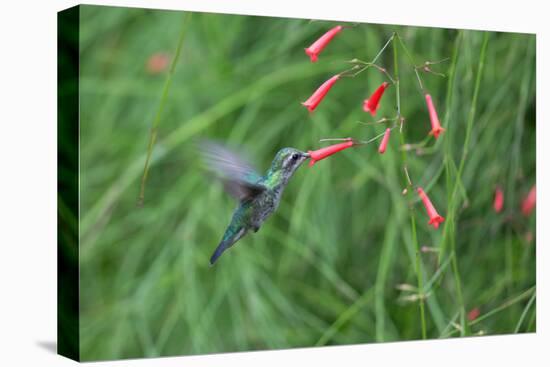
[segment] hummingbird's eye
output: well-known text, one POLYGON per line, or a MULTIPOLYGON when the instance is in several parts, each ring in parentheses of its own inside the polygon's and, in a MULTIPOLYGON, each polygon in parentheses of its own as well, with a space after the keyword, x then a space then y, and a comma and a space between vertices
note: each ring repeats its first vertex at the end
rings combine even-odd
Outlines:
POLYGON ((291 158, 292 158, 293 162, 294 161, 298 160, 299 156, 297 153, 294 153, 291 158))

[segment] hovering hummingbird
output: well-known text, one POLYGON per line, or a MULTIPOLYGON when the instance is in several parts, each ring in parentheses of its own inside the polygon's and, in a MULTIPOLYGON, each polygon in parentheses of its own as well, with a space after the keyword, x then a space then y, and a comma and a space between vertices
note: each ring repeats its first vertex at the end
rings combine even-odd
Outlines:
POLYGON ((293 148, 284 148, 279 150, 272 162, 271 166, 265 175, 261 176, 246 160, 233 151, 219 144, 208 141, 201 144, 204 161, 209 169, 222 181, 227 192, 240 201, 234 212, 231 221, 224 234, 221 241, 210 258, 210 264, 213 265, 223 252, 234 244, 251 230, 257 232, 267 217, 276 210, 281 199, 283 191, 294 172, 309 156, 309 154, 293 148))

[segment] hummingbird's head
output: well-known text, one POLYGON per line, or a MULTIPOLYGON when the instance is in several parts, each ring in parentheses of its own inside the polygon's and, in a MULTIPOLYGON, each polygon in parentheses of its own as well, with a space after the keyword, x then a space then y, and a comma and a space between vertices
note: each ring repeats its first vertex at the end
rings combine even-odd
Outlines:
POLYGON ((271 165, 270 172, 275 174, 280 177, 282 183, 286 184, 297 168, 308 158, 309 158, 309 154, 293 148, 282 148, 276 155, 271 165))

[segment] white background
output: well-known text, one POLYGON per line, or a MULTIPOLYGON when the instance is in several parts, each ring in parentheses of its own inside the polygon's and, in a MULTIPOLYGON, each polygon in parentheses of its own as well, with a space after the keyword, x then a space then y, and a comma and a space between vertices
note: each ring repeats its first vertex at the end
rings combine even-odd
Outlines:
MULTIPOLYGON (((56 324, 56 12, 78 3, 71 1, 49 1, 3 1, 0 18, 0 219, 0 366, 67 366, 77 364, 55 354, 56 324)), ((98 4, 104 4, 324 19, 524 32, 537 33, 537 225, 537 334, 472 338, 424 342, 407 342, 266 352, 246 353, 97 363, 98 366, 182 366, 250 366, 278 364, 299 365, 346 365, 393 366, 397 365, 454 366, 462 365, 515 366, 523 364, 548 366, 550 362, 548 265, 549 259, 548 199, 549 186, 548 163, 550 146, 549 117, 549 13, 544 1, 483 2, 479 1, 385 1, 375 0, 349 1, 345 0, 300 2, 296 1, 211 0, 189 1, 120 0, 116 1, 92 1, 98 4)))

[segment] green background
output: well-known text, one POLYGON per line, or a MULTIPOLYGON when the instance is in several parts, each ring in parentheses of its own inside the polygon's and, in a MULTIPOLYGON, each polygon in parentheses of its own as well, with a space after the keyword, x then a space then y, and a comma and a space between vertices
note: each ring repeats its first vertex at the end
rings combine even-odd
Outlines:
MULTIPOLYGON (((422 339, 422 324, 417 295, 417 258, 424 284, 427 338, 535 331, 535 215, 521 216, 520 202, 535 182, 535 35, 349 23, 321 54, 318 63, 311 63, 303 50, 337 22, 198 13, 186 19, 181 12, 82 6, 80 36, 80 317, 81 356, 83 360, 128 358, 422 339), (263 172, 279 149, 288 146, 306 150, 327 146, 318 139, 350 136, 366 140, 382 132, 386 126, 359 124, 376 120, 362 110, 362 103, 384 79, 384 75, 372 68, 354 78, 341 78, 313 114, 300 105, 325 79, 350 67, 346 59, 371 60, 396 30, 417 63, 450 59, 431 67, 447 78, 421 72, 423 83, 432 96, 446 131, 437 141, 426 137, 430 127, 426 105, 408 58, 397 43, 404 142, 423 145, 405 153, 412 183, 424 187, 446 222, 437 231, 427 225, 427 215, 412 190, 405 196, 399 130, 394 128, 387 152, 379 156, 376 143, 342 152, 310 167, 304 164, 292 178, 277 212, 255 233, 244 238, 211 268, 207 261, 222 236, 236 203, 200 169, 196 139, 214 138, 245 150, 263 172), (166 71, 157 74, 147 71, 148 58, 159 52, 174 56, 184 18, 187 23, 182 51, 172 76, 166 71), (137 206, 141 178, 152 124, 163 102, 143 206, 137 206), (495 185, 505 189, 505 210, 497 215, 492 208, 495 185), (474 111, 472 107, 484 36, 488 42, 474 111), (481 317, 469 323, 464 314, 478 307, 481 317), (411 214, 416 225, 418 243, 413 242, 411 214), (171 78, 169 93, 162 99, 166 78, 171 78), (416 246, 434 250, 416 254, 416 246), (459 178, 458 169, 464 156, 464 167, 459 178)), ((391 86, 383 97, 377 119, 396 115, 396 86, 391 86)), ((395 74, 392 44, 379 58, 378 64, 395 74)))

